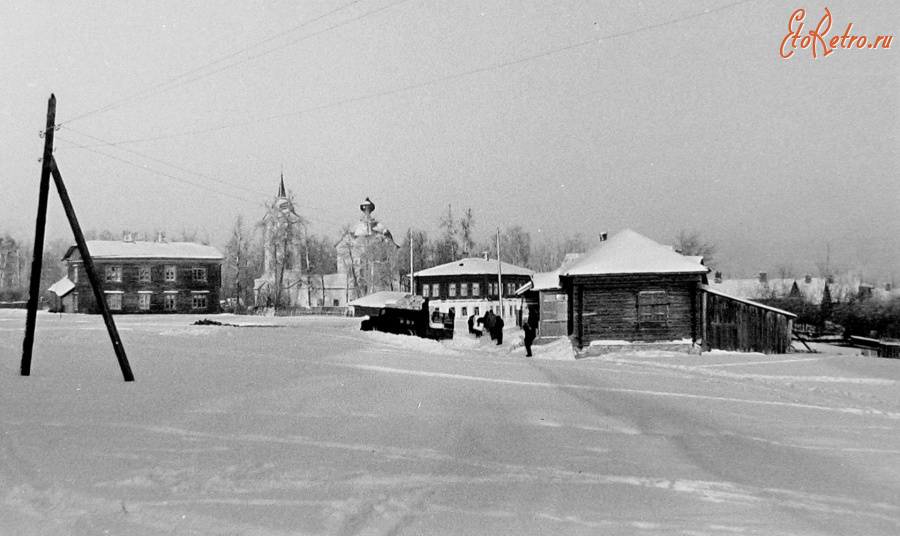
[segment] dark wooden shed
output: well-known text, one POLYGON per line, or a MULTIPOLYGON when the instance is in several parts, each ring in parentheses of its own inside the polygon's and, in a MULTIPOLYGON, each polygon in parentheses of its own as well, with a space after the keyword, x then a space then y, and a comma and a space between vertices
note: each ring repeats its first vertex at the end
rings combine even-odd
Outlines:
POLYGON ((560 280, 568 296, 569 328, 574 344, 580 349, 595 343, 606 341, 653 342, 695 340, 699 338, 701 315, 699 300, 699 288, 709 270, 695 259, 686 257, 631 230, 626 230, 618 233, 561 271, 560 280))

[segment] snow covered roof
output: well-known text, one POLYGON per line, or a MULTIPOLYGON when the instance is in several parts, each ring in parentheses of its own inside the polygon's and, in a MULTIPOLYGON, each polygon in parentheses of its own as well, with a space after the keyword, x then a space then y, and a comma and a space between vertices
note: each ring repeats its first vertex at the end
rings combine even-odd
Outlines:
POLYGON ((411 294, 405 292, 391 291, 380 291, 348 302, 348 305, 352 306, 380 308, 396 304, 398 301, 411 298, 411 294))
POLYGON ((66 276, 64 277, 49 287, 48 291, 52 292, 60 297, 64 297, 75 288, 75 284, 66 276))
MULTIPOLYGON (((147 259, 189 259, 222 260, 223 256, 215 247, 189 242, 159 242, 137 241, 132 242, 91 240, 86 243, 93 259, 106 259, 113 258, 132 259, 136 258, 147 259)), ((71 246, 66 253, 62 260, 68 259, 73 253, 79 252, 77 246, 71 246)))
POLYGON ((793 318, 797 318, 796 314, 777 308, 769 306, 744 298, 733 296, 712 288, 707 285, 700 285, 701 289, 709 293, 731 299, 735 301, 763 309, 787 316, 793 318))
MULTIPOLYGON (((414 277, 429 276, 483 275, 493 275, 497 274, 498 268, 497 260, 487 260, 479 257, 477 258, 466 258, 430 268, 416 272, 414 277)), ((525 275, 529 276, 533 274, 531 270, 503 262, 502 264, 502 275, 525 275)))
POLYGON ((703 274, 708 273, 708 269, 695 261, 674 251, 670 247, 664 246, 629 229, 626 229, 614 235, 593 250, 586 253, 568 267, 562 269, 560 275, 569 276, 659 273, 690 273, 703 274))

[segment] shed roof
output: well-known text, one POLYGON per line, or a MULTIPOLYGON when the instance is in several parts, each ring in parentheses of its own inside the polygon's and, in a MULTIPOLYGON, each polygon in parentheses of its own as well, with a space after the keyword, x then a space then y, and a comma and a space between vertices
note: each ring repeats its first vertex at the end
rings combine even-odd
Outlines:
MULTIPOLYGON (((428 276, 484 275, 493 275, 497 274, 498 266, 497 260, 487 260, 480 258, 466 258, 419 271, 414 273, 415 277, 428 276)), ((502 275, 524 275, 529 276, 533 274, 532 270, 513 265, 502 261, 502 275)))
POLYGON ((676 252, 669 247, 664 246, 629 229, 626 229, 614 235, 596 248, 584 254, 575 262, 561 271, 560 276, 575 276, 660 273, 673 274, 703 274, 708 273, 709 269, 695 261, 676 252))
MULTIPOLYGON (((114 258, 131 259, 135 258, 150 259, 188 259, 223 260, 223 256, 217 249, 211 246, 190 242, 159 242, 137 241, 132 242, 91 240, 86 244, 93 259, 107 259, 114 258)), ((67 251, 62 260, 68 259, 74 253, 78 252, 78 247, 73 245, 67 251)))
POLYGON ((354 306, 363 307, 380 308, 395 304, 401 300, 410 298, 412 295, 406 292, 390 291, 381 291, 350 301, 347 305, 354 306))
POLYGON ((75 284, 66 276, 65 276, 56 282, 48 288, 48 291, 52 292, 59 297, 64 297, 75 288, 75 284))

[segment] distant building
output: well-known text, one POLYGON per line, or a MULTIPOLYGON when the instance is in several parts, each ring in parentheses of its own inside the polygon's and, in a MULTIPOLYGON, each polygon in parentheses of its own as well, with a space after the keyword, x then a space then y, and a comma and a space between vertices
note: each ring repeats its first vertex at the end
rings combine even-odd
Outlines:
MULTIPOLYGON (((223 256, 215 247, 190 242, 134 241, 127 235, 123 241, 86 241, 109 308, 114 313, 215 313, 219 311, 219 302, 223 256)), ((63 299, 64 312, 100 313, 78 247, 71 246, 63 258, 68 268, 67 278, 70 284, 63 280, 54 285, 63 299)))
POLYGON ((481 316, 490 310, 502 317, 507 325, 515 325, 520 321, 523 302, 522 298, 516 295, 516 290, 530 281, 534 271, 507 263, 485 258, 466 258, 452 262, 415 272, 414 277, 417 294, 428 299, 430 308, 445 313, 454 312, 457 322, 464 322, 472 315, 481 316), (502 310, 499 298, 502 294, 503 299, 502 310), (498 268, 502 274, 498 282, 498 268))

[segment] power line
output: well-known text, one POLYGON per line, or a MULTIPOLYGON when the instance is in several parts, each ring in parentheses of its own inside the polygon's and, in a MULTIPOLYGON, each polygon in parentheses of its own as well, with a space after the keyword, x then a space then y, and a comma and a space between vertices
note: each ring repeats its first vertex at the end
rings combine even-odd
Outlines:
POLYGON ((151 137, 118 141, 112 145, 121 145, 157 141, 192 135, 196 135, 225 129, 251 125, 278 119, 320 111, 353 103, 401 93, 490 71, 505 68, 607 40, 615 39, 654 29, 710 14, 750 2, 755 0, 742 0, 679 18, 623 32, 598 37, 572 44, 551 49, 517 59, 465 71, 398 88, 371 93, 301 110, 276 114, 252 120, 224 124, 207 128, 151 137))
MULTIPOLYGON (((139 168, 145 171, 167 177, 192 186, 238 200, 247 201, 247 197, 240 197, 205 186, 143 165, 96 150, 89 146, 82 145, 63 138, 56 138, 66 143, 139 168)), ((162 164, 184 172, 208 179, 228 187, 239 189, 259 196, 268 198, 269 194, 253 190, 218 179, 209 175, 187 169, 142 153, 120 147, 120 149, 136 155, 162 164)), ((334 225, 340 228, 342 224, 332 221, 314 217, 304 216, 307 220, 334 225)), ((61 128, 92 139, 103 143, 102 139, 76 131, 70 127, 59 127, 61 128)), ((304 210, 318 210, 313 207, 309 207, 304 210)))
POLYGON ((168 173, 136 163, 126 159, 105 153, 89 147, 83 146, 70 140, 62 138, 57 138, 59 140, 108 158, 116 160, 148 172, 165 177, 221 195, 243 201, 247 201, 247 197, 239 197, 228 193, 213 189, 208 187, 168 173))
MULTIPOLYGON (((100 138, 80 132, 67 126, 59 126, 58 128, 67 130, 79 135, 104 144, 99 146, 115 146, 121 150, 164 165, 171 167, 180 171, 198 176, 229 187, 239 189, 257 195, 268 195, 258 190, 253 190, 242 186, 227 182, 209 175, 196 171, 187 169, 133 150, 118 146, 114 144, 109 144, 100 138)), ((92 146, 78 145, 79 148, 90 150, 92 146)))
POLYGON ((70 123, 83 118, 115 109, 133 102, 137 102, 210 76, 241 64, 250 61, 343 26, 410 0, 400 0, 388 5, 365 13, 345 21, 270 49, 260 53, 234 62, 212 71, 184 80, 183 79, 256 48, 334 14, 362 1, 355 0, 297 26, 276 36, 271 37, 201 66, 148 89, 89 112, 80 115, 63 123, 70 123))

